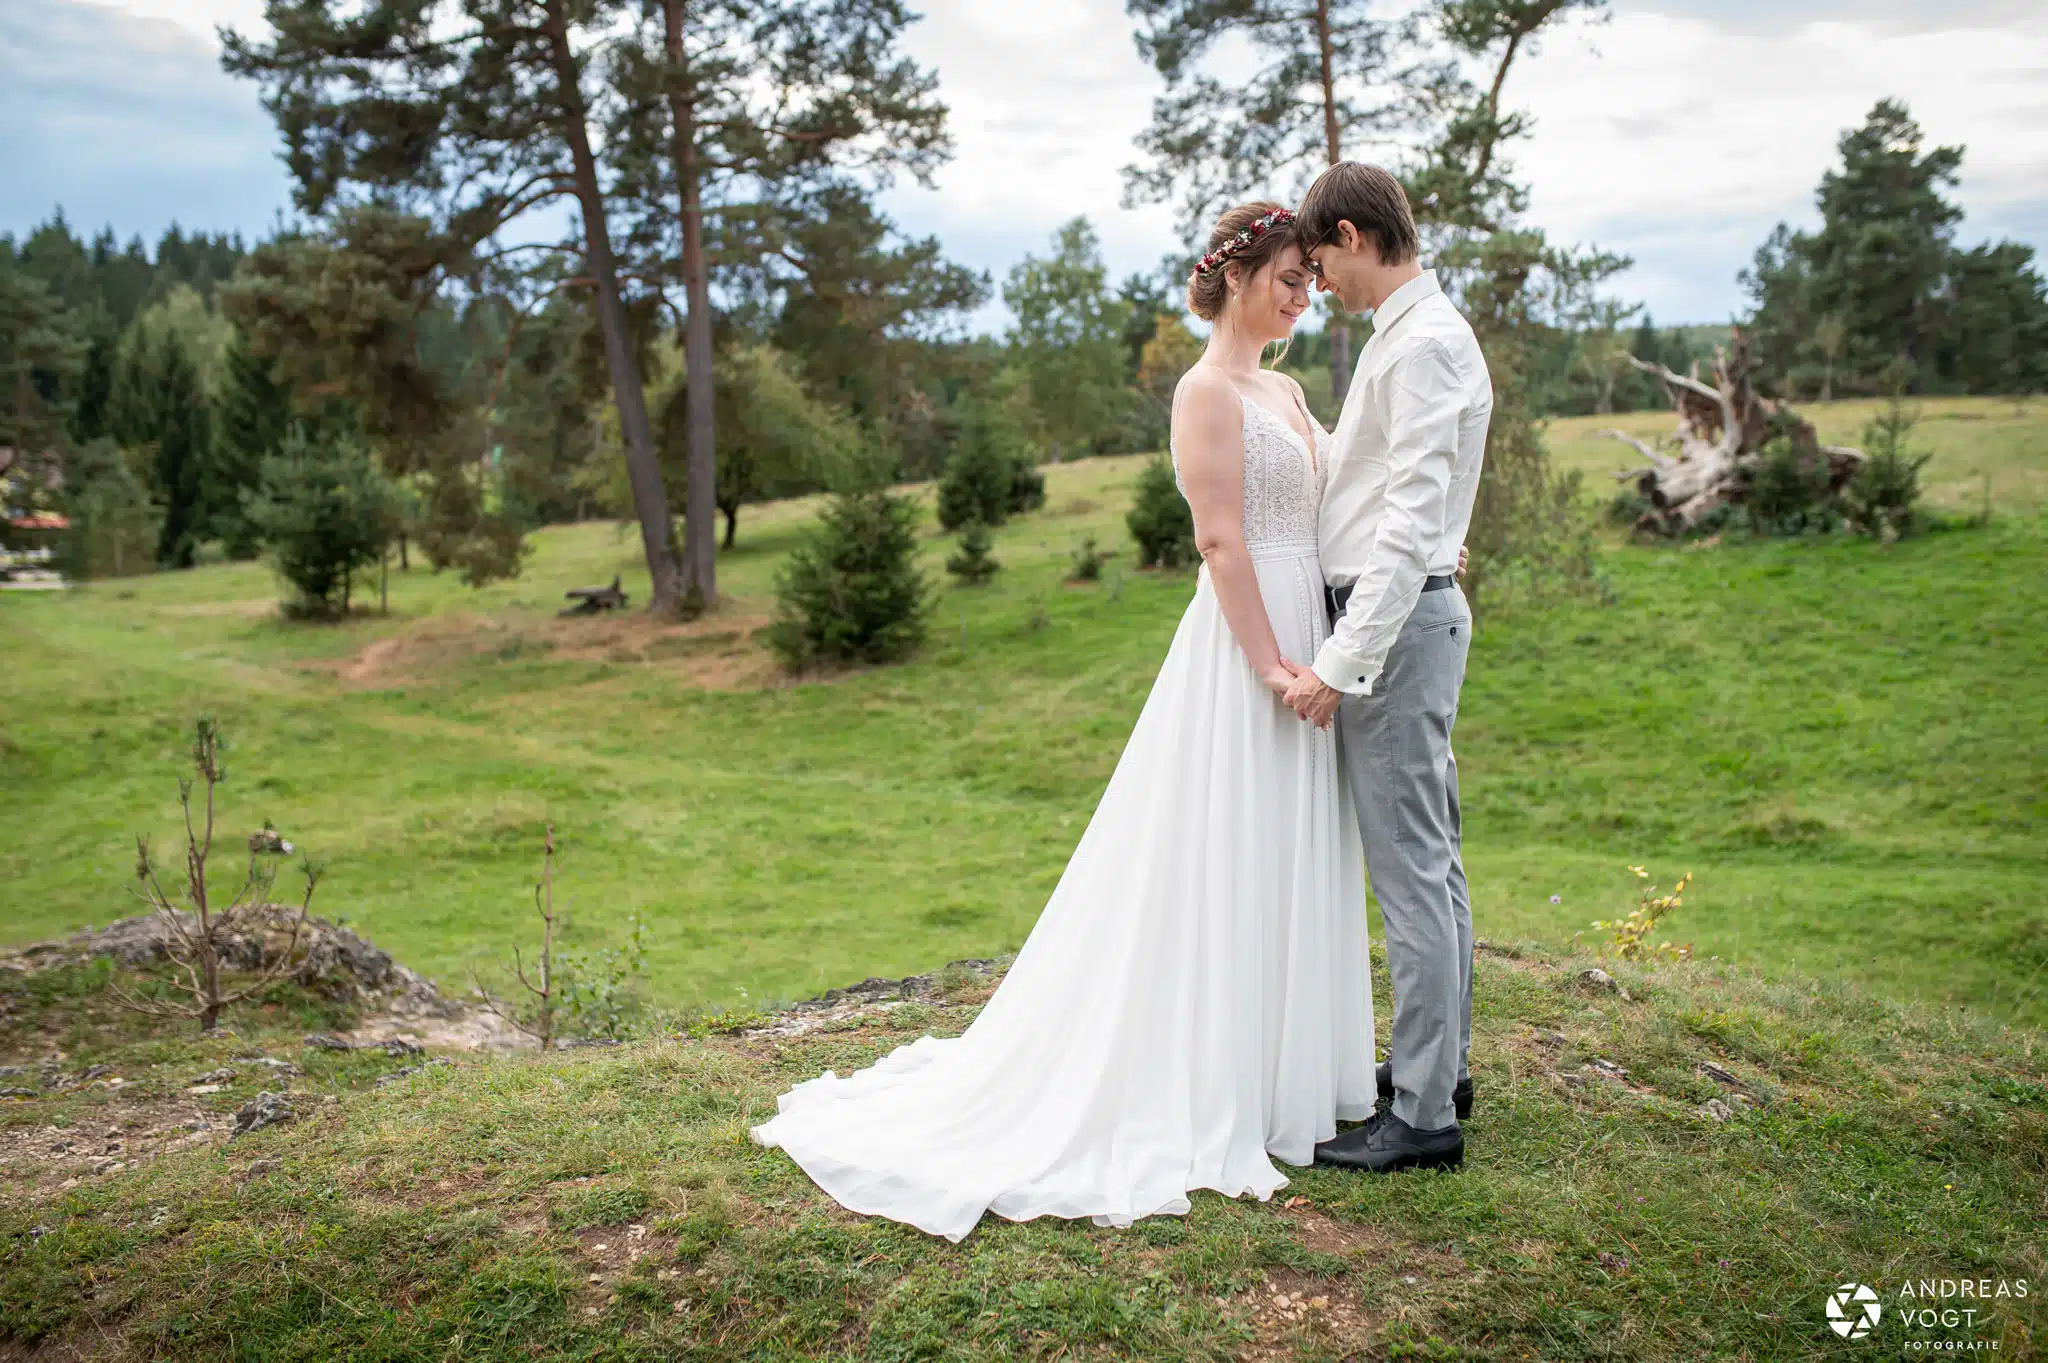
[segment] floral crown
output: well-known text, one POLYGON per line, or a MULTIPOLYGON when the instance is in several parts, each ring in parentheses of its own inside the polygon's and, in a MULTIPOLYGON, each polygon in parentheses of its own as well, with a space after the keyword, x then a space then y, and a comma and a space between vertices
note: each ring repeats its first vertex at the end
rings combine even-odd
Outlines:
POLYGON ((1275 228, 1290 225, 1295 221, 1296 213, 1286 208, 1278 208, 1268 212, 1252 222, 1223 244, 1200 259, 1194 270, 1195 276, 1205 276, 1212 273, 1275 228))

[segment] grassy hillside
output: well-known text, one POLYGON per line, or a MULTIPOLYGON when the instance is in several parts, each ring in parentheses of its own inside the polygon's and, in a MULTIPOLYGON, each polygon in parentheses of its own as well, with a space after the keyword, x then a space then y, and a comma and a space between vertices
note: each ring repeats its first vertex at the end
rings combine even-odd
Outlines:
POLYGON ((91 971, 0 977, 0 1057, 66 1050, 65 1068, 109 1067, 83 1086, 0 1106, 0 1358, 244 1360, 956 1360, 1798 1360, 1974 1343, 2004 1359, 2038 1357, 2047 1332, 2040 1194, 2048 1182, 2048 1062, 2035 1034, 1822 985, 1783 987, 1707 962, 1619 976, 1626 996, 1580 985, 1583 956, 1494 948, 1479 956, 1474 1061, 1479 1097, 1464 1171, 1384 1179, 1306 1168, 1269 1204, 1195 1194, 1192 1213, 1117 1231, 1068 1222, 984 1223, 959 1246, 836 1210, 785 1158, 746 1139, 782 1089, 829 1066, 845 1072, 920 1034, 961 1030, 987 988, 965 986, 796 1037, 676 1036, 604 1050, 457 1060, 373 1087, 402 1061, 300 1049, 299 1031, 343 1024, 326 1006, 282 994, 239 1017, 240 1038, 146 1035, 103 1011, 91 971), (1947 1327, 1908 1325, 1897 1292, 1924 1276, 2029 1282, 2031 1296, 1997 1298, 1947 1327), (1846 1278, 1874 1286, 1887 1310, 1875 1338, 1852 1347, 1828 1332, 1825 1295, 1846 1278), (227 1116, 260 1089, 289 1088, 297 1121, 227 1141, 227 1116), (262 1057, 304 1067, 291 1079, 258 1067, 262 1057))
MULTIPOLYGON (((1190 591, 1190 577, 1132 573, 1121 519, 1137 460, 1099 460, 1049 469, 1049 507, 997 535, 1004 572, 989 589, 942 591, 931 646, 915 664, 822 682, 780 684, 754 632, 769 614, 774 568, 814 509, 800 502, 749 513, 724 568, 728 608, 687 628, 553 618, 562 589, 621 576, 644 602, 633 536, 604 524, 542 531, 523 579, 476 593, 420 570, 392 577, 391 615, 314 629, 279 621, 268 571, 246 564, 97 585, 68 595, 0 594, 9 704, 0 720, 0 871, 10 888, 0 938, 21 941, 121 915, 134 832, 171 837, 183 741, 195 712, 214 710, 238 742, 223 809, 236 837, 268 818, 330 866, 318 901, 412 964, 451 982, 528 930, 542 821, 558 825, 572 947, 618 942, 633 911, 649 921, 652 992, 673 1006, 807 995, 850 980, 1014 948, 1025 936, 1108 777, 1190 591), (1099 586, 1063 586, 1068 558, 1086 533, 1124 550, 1099 586)), ((1974 508, 1979 470, 1993 477, 1997 521, 1888 548, 1848 541, 1675 551, 1614 547, 1604 557, 1611 602, 1481 621, 1458 736, 1480 933, 1560 942, 1629 904, 1628 862, 1698 876, 1676 933, 1722 961, 1856 978, 1888 994, 1956 1002, 2035 1026, 2048 1019, 2048 809, 2041 777, 2048 666, 2048 407, 1930 404, 1931 481, 1947 505, 1974 508)), ((1598 418, 1554 427, 1561 459, 1604 468, 1624 447, 1587 438, 1598 418)), ((1866 412, 1851 403, 1816 413, 1827 435, 1853 434, 1866 412)), ((934 577, 950 542, 932 536, 925 552, 934 577)))

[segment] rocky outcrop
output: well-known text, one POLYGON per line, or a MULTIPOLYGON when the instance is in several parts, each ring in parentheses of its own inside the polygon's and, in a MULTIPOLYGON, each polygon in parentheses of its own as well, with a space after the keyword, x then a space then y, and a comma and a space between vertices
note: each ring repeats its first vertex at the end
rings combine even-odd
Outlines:
MULTIPOLYGON (((290 977, 298 984, 337 1000, 404 1016, 452 1018, 463 1012, 466 1005, 440 996, 432 982, 395 961, 390 954, 347 929, 317 917, 308 917, 299 935, 300 962, 290 977)), ((103 957, 130 968, 142 968, 167 960, 167 928, 159 915, 148 914, 122 919, 104 928, 87 928, 66 938, 32 944, 10 953, 3 964, 34 971, 103 957)), ((297 909, 274 904, 256 914, 248 931, 224 934, 219 938, 222 963, 232 969, 252 972, 268 968, 290 945, 290 923, 297 909)))
POLYGON ((871 977, 851 986, 827 990, 824 994, 792 1005, 760 1023, 737 1029, 741 1035, 757 1037, 792 1037, 815 1031, 832 1021, 864 1012, 884 1012, 908 1003, 936 999, 955 992, 974 989, 994 982, 1009 965, 1009 958, 991 959, 976 958, 953 961, 938 971, 896 979, 871 977))
MULTIPOLYGON (((349 1046, 423 1045, 461 1050, 504 1050, 532 1044, 516 1029, 491 1012, 440 994, 434 982, 396 961, 391 954, 346 928, 315 916, 304 919, 294 948, 289 927, 297 908, 276 905, 253 917, 248 931, 223 934, 219 940, 222 962, 231 970, 254 972, 266 968, 288 949, 299 962, 288 977, 304 988, 360 1009, 364 1021, 348 1038, 334 1039, 349 1046)), ((168 930, 158 915, 139 915, 99 928, 89 927, 68 937, 31 944, 0 956, 0 968, 34 972, 101 959, 132 969, 148 968, 169 959, 165 944, 168 930)))

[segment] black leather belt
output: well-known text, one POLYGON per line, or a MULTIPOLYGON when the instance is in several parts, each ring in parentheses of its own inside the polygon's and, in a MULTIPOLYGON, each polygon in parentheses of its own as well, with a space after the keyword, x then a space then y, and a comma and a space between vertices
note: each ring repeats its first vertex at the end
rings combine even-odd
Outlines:
MULTIPOLYGON (((1337 587, 1325 587, 1326 608, 1333 617, 1343 614, 1353 589, 1351 585, 1337 587)), ((1425 578, 1421 591, 1425 592, 1446 589, 1454 585, 1455 580, 1452 575, 1433 575, 1425 578)))

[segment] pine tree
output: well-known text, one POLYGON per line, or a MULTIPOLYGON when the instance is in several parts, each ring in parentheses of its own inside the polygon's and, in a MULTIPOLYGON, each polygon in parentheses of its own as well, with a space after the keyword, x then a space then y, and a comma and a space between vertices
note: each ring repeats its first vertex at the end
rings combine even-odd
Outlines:
POLYGON ((937 239, 901 240, 894 223, 856 186, 833 183, 799 194, 784 194, 776 226, 786 237, 778 253, 761 256, 757 267, 763 287, 783 295, 772 333, 776 344, 797 360, 814 392, 845 407, 886 445, 901 446, 917 422, 923 385, 946 356, 933 342, 944 338, 948 327, 988 300, 989 277, 949 261, 937 239))
POLYGON ((77 383, 70 421, 72 440, 82 445, 109 435, 110 403, 119 348, 119 332, 104 309, 95 309, 88 330, 87 346, 77 383))
POLYGON ((9 257, 0 257, 0 446, 23 450, 36 458, 57 447, 67 424, 66 398, 82 358, 82 347, 72 332, 70 321, 43 283, 20 269, 9 257))
POLYGON ((826 508, 820 525, 792 554, 777 582, 779 617, 770 630, 770 642, 787 667, 797 669, 819 663, 889 663, 908 657, 923 643, 930 603, 929 587, 917 567, 917 503, 878 487, 836 494, 826 508))
POLYGON ((1546 28, 1574 10, 1598 9, 1603 0, 1453 0, 1436 15, 1442 37, 1471 64, 1493 72, 1483 87, 1460 77, 1436 82, 1427 92, 1436 125, 1421 158, 1402 178, 1440 277, 1476 331, 1495 390, 1484 461, 1468 537, 1472 560, 1463 585, 1476 610, 1492 585, 1516 578, 1544 590, 1583 590, 1594 580, 1590 525, 1577 508, 1579 479, 1553 470, 1537 419, 1544 326, 1590 314, 1597 285, 1630 264, 1626 258, 1597 251, 1561 250, 1519 219, 1529 197, 1500 152, 1529 129, 1528 118, 1504 105, 1505 84, 1516 60, 1538 43, 1546 28))
POLYGON ((561 243, 580 256, 579 277, 589 280, 625 453, 633 506, 652 583, 651 610, 664 615, 681 607, 681 583, 672 549, 669 508, 658 462, 612 234, 612 199, 592 127, 607 115, 612 87, 593 77, 629 8, 618 0, 512 0, 479 8, 451 0, 278 0, 272 10, 286 17, 259 37, 223 32, 223 63, 228 72, 255 80, 289 147, 301 211, 396 236, 423 219, 388 209, 397 200, 428 220, 413 237, 407 261, 423 266, 408 286, 423 304, 440 272, 474 261, 508 226, 543 204, 572 199, 581 241, 561 243))
MULTIPOLYGON (((1137 139, 1148 162, 1124 170, 1127 203, 1176 201, 1188 239, 1200 240, 1220 210, 1270 185, 1275 176, 1293 172, 1303 187, 1327 166, 1414 128, 1417 103, 1397 88, 1442 79, 1446 69, 1414 41, 1417 30, 1375 0, 1126 0, 1126 12, 1138 22, 1137 48, 1166 81, 1166 92, 1154 101, 1152 123, 1137 139), (1254 63, 1249 75, 1236 63, 1217 69, 1211 61, 1219 49, 1254 63)), ((1333 304, 1329 322, 1332 401, 1342 401, 1353 367, 1349 320, 1333 304)))
POLYGON ((2048 286, 2035 268, 2033 247, 2010 241, 1983 245, 1953 255, 1948 272, 1947 323, 1937 357, 1937 368, 1943 381, 1973 393, 2030 394, 2048 388, 2048 286))
POLYGON ((157 421, 154 436, 156 485, 165 510, 158 550, 159 565, 183 569, 193 565, 199 541, 209 533, 208 517, 213 491, 209 484, 213 451, 212 412, 192 359, 174 333, 166 331, 155 348, 157 364, 154 376, 157 421))
POLYGON ((1043 503, 1043 479, 1029 463, 1028 452, 1003 406, 987 399, 966 398, 960 406, 958 439, 945 467, 938 490, 938 514, 941 527, 949 532, 977 522, 991 527, 1003 524, 1013 512, 1043 503))
POLYGON ((314 436, 295 424, 275 453, 264 461, 259 484, 245 500, 247 512, 280 575, 298 594, 290 609, 296 614, 319 616, 347 610, 352 575, 378 562, 396 533, 399 508, 396 489, 357 443, 330 435, 314 436))
POLYGON ((253 353, 244 334, 237 329, 224 356, 223 388, 219 399, 219 422, 209 480, 209 518, 213 534, 221 539, 231 558, 254 558, 261 548, 260 538, 243 505, 243 494, 259 485, 263 461, 279 451, 294 418, 290 389, 278 376, 273 363, 253 353))
POLYGON ((683 593, 692 607, 714 603, 717 496, 713 325, 707 236, 754 240, 772 254, 790 250, 785 210, 791 188, 827 183, 883 185, 900 170, 925 183, 951 150, 935 78, 903 53, 899 41, 913 16, 897 1, 840 3, 835 0, 651 0, 637 7, 641 24, 615 36, 613 71, 624 101, 604 151, 629 187, 649 273, 679 274, 686 302, 687 461, 683 593))
POLYGON ((138 449, 155 442, 161 423, 161 399, 157 341, 146 333, 132 327, 122 336, 116 351, 105 409, 104 432, 125 448, 138 449))
POLYGON ((977 519, 967 523, 962 530, 958 552, 946 560, 946 570, 966 585, 982 585, 1000 569, 1000 563, 991 555, 992 537, 987 526, 977 519))
POLYGON ((1140 549, 1140 567, 1179 568, 1193 566, 1199 556, 1196 549, 1191 509, 1178 488, 1173 465, 1167 457, 1161 456, 1148 460, 1137 481, 1132 508, 1125 521, 1140 549))
POLYGON ((1922 131, 1904 104, 1887 98, 1874 105, 1863 123, 1839 138, 1840 165, 1825 172, 1815 197, 1823 222, 1817 233, 1795 233, 1781 222, 1740 277, 1755 303, 1748 330, 1764 370, 1788 393, 1815 393, 1824 388, 1870 393, 1884 390, 1892 367, 1903 364, 1916 391, 1938 379, 1938 353, 1950 322, 1944 288, 1954 264, 1953 236, 1962 211, 1944 195, 1959 182, 1962 147, 1925 147, 1922 131))
POLYGON ((66 462, 63 507, 72 527, 66 543, 67 571, 76 578, 115 577, 145 572, 152 568, 161 533, 161 510, 127 453, 103 436, 81 445, 66 462))

